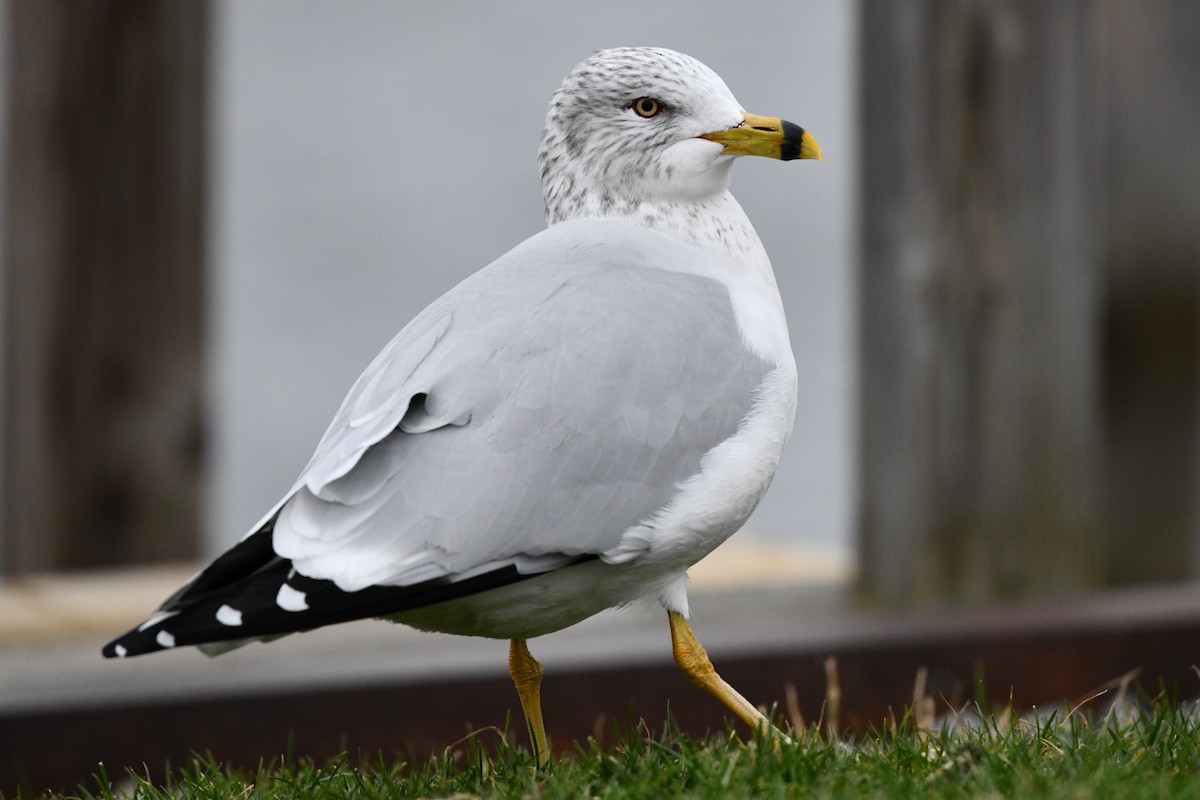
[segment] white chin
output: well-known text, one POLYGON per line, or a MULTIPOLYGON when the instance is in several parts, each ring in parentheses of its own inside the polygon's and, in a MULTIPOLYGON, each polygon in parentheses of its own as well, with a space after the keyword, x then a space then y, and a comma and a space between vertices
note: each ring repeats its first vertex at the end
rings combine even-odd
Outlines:
POLYGON ((722 144, 696 138, 685 140, 672 145, 662 153, 661 162, 671 173, 669 186, 663 186, 664 193, 679 199, 696 200, 722 193, 729 188, 730 170, 735 157, 724 154, 722 144))

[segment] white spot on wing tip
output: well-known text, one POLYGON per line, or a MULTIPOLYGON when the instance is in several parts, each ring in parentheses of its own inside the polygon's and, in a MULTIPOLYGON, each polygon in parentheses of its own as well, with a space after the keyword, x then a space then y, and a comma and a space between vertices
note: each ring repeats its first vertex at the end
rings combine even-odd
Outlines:
POLYGON ((218 622, 227 626, 238 626, 242 625, 242 612, 233 608, 228 605, 222 605, 217 611, 215 616, 218 622))
POLYGON ((284 582, 281 586, 277 594, 276 603, 283 611, 296 612, 308 610, 309 607, 306 600, 306 594, 295 589, 284 582))
POLYGON ((175 646, 175 637, 164 629, 158 632, 155 640, 162 648, 171 648, 175 646))
POLYGON ((122 645, 115 645, 114 651, 118 658, 122 658, 126 657, 128 652, 126 648, 122 645))

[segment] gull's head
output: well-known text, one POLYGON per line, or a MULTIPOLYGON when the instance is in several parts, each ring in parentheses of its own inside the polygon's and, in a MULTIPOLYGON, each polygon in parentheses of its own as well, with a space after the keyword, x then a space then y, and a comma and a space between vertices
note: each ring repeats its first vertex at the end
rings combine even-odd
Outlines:
POLYGON ((661 48, 619 48, 599 51, 572 70, 552 99, 539 149, 539 164, 548 223, 581 217, 633 216, 642 207, 702 202, 728 190, 730 168, 736 155, 762 155, 784 160, 821 157, 816 141, 800 127, 779 119, 747 114, 717 73, 687 55, 661 48))

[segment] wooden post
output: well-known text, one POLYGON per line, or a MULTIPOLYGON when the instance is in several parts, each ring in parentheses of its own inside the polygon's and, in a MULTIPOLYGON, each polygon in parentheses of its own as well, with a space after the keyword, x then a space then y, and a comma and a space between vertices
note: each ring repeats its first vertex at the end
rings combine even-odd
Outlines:
POLYGON ((199 450, 201 439, 201 351, 207 3, 190 0, 73 3, 68 0, 13 0, 10 13, 5 260, 3 476, 2 564, 6 574, 190 557, 196 552, 199 450))
POLYGON ((861 18, 862 143, 860 575, 865 596, 892 605, 1068 593, 1098 584, 1102 574, 1100 519, 1099 316, 1102 274, 1100 136, 1094 4, 1078 1, 1013 3, 864 0, 861 18))
POLYGON ((1200 161, 1194 144, 1200 125, 1200 4, 1186 0, 1156 0, 1137 4, 1107 0, 1105 83, 1108 93, 1104 165, 1108 183, 1105 237, 1108 255, 1103 329, 1105 361, 1103 392, 1107 475, 1104 496, 1106 580, 1114 584, 1188 579, 1200 574, 1200 462, 1200 254, 1200 161))

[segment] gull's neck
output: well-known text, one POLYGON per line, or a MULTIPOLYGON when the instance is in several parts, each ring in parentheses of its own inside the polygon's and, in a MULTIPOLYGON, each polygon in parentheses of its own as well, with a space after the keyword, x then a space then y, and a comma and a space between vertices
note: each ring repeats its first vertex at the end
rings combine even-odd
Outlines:
POLYGON ((554 203, 547 197, 547 225, 578 219, 606 219, 621 220, 664 233, 692 245, 722 253, 731 268, 747 277, 753 276, 775 287, 776 283, 769 259, 760 239, 739 203, 728 190, 709 197, 695 200, 635 200, 616 198, 606 193, 581 193, 572 197, 570 203, 554 203))

